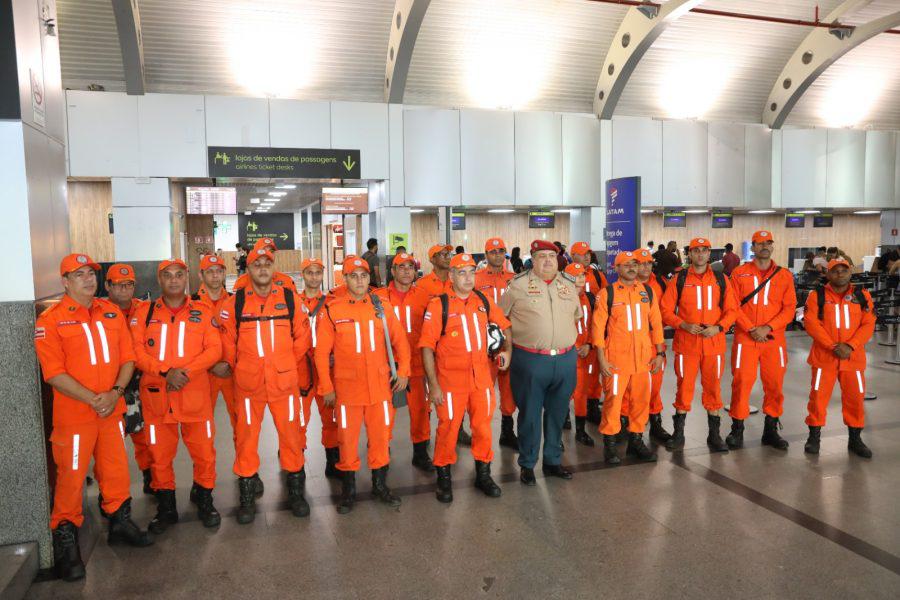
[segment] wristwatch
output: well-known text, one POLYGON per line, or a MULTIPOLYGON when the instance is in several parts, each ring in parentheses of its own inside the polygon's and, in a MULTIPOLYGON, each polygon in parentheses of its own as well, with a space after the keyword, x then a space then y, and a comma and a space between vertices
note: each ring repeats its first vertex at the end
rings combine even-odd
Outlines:
POLYGON ((666 353, 665 351, 664 351, 657 352, 656 356, 664 357, 665 359, 666 353))
POLYGON ((116 385, 111 388, 112 390, 117 392, 120 396, 124 394, 125 388, 121 387, 123 386, 116 385))

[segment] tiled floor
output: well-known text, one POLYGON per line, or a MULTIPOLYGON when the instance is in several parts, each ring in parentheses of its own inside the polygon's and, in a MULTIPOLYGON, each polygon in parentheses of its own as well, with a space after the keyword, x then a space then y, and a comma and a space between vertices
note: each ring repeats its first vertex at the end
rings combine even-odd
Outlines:
MULTIPOLYGON (((402 506, 395 510, 370 502, 366 493, 351 515, 337 515, 331 498, 339 488, 323 477, 324 458, 314 418, 308 454, 308 495, 313 509, 309 519, 295 519, 286 508, 270 420, 264 425, 261 474, 267 486, 255 524, 239 526, 233 516, 237 498, 228 420, 221 406, 217 414, 219 482, 215 498, 224 520, 218 531, 203 530, 189 505, 190 463, 183 447, 178 456, 180 522, 147 550, 107 546, 101 525, 84 527, 83 538, 88 575, 81 583, 43 582, 32 585, 30 598, 104 597, 115 598, 430 598, 713 598, 899 598, 900 589, 900 368, 882 362, 896 350, 869 343, 868 387, 880 397, 866 404, 869 426, 863 435, 876 454, 870 462, 849 455, 836 394, 818 458, 803 454, 805 405, 808 392, 807 338, 802 334, 791 339, 783 434, 792 442, 787 454, 758 445, 763 416, 752 416, 747 425, 747 449, 710 456, 705 447, 706 420, 698 409, 688 417, 688 444, 683 454, 660 450, 658 464, 604 468, 600 448, 577 447, 567 431, 565 461, 577 468, 572 482, 539 479, 536 489, 518 484, 514 452, 497 449, 493 469, 504 490, 501 499, 487 499, 471 488, 472 464, 469 449, 461 448, 452 506, 440 505, 433 496, 433 479, 409 467, 410 449, 404 436, 409 420, 399 412, 389 483, 404 497, 402 506)), ((144 526, 153 515, 153 503, 141 493, 134 470, 135 519, 144 526)), ((671 371, 664 382, 667 422, 675 387, 671 371)), ((97 522, 96 485, 88 491, 89 520, 97 522)), ((358 478, 362 493, 370 488, 366 470, 358 478)), ((722 390, 729 390, 730 376, 724 376, 722 390)), ((753 403, 761 403, 758 385, 753 403)))

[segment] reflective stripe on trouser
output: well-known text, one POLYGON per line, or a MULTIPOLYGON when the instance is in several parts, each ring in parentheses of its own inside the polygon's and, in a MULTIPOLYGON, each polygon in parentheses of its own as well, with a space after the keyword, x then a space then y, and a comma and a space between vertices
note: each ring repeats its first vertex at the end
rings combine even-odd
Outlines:
POLYGON ((149 447, 148 429, 146 425, 141 431, 129 434, 131 438, 134 449, 135 460, 139 469, 142 471, 151 468, 152 459, 149 447))
POLYGON ((175 474, 173 464, 177 452, 179 436, 183 441, 193 462, 193 481, 205 488, 210 489, 214 488, 216 479, 216 453, 214 445, 215 435, 215 424, 212 420, 199 422, 181 423, 149 423, 144 426, 154 428, 153 442, 150 446, 150 451, 153 458, 152 471, 152 485, 154 490, 176 490, 175 474))
POLYGON ((412 443, 418 443, 430 440, 431 427, 430 420, 431 406, 426 393, 425 380, 425 376, 412 376, 409 380, 409 390, 407 393, 407 401, 410 424, 410 439, 412 443))
POLYGON ((701 398, 704 409, 711 413, 724 407, 721 398, 721 379, 725 366, 724 355, 709 355, 701 357, 694 355, 685 355, 677 354, 673 362, 676 378, 676 393, 674 406, 678 411, 689 412, 692 404, 698 371, 700 372, 702 392, 701 398))
POLYGON ((221 378, 214 375, 210 374, 210 396, 213 412, 215 412, 215 407, 218 401, 219 394, 221 391, 229 417, 233 433, 236 423, 236 412, 237 408, 234 401, 234 386, 232 378, 221 378))
POLYGON ((307 440, 307 431, 311 420, 313 399, 315 399, 319 417, 321 421, 321 441, 324 448, 333 448, 338 446, 338 425, 334 408, 326 407, 321 397, 310 394, 302 399, 302 404, 295 403, 295 411, 299 411, 293 417, 300 427, 302 444, 304 450, 308 447, 307 440))
POLYGON ((642 433, 648 420, 651 383, 651 377, 649 371, 627 375, 621 375, 615 374, 610 377, 604 378, 604 401, 602 407, 601 423, 598 429, 603 435, 616 435, 621 429, 621 423, 620 418, 623 414, 629 418, 628 431, 642 433), (629 410, 627 414, 622 412, 622 406, 623 398, 627 393, 630 398, 629 410))
POLYGON ((377 469, 389 464, 390 460, 389 450, 390 434, 395 412, 391 399, 368 405, 349 405, 337 404, 339 426, 338 433, 340 456, 337 468, 342 471, 359 471, 361 464, 358 449, 362 424, 365 423, 367 442, 367 463, 370 469, 377 469))
MULTIPOLYGON (((664 358, 663 367, 655 374, 651 373, 651 384, 649 410, 649 414, 653 415, 660 414, 663 408, 661 397, 661 388, 667 362, 664 358)), ((628 416, 630 408, 630 393, 627 389, 622 400, 621 414, 628 416)))
POLYGON ((731 396, 730 415, 736 419, 746 419, 749 415, 749 399, 759 370, 763 388, 763 413, 773 417, 780 417, 783 412, 784 397, 783 392, 783 384, 788 358, 786 348, 773 341, 767 342, 761 346, 751 343, 743 343, 735 341, 732 347, 732 371, 733 375, 731 396))
POLYGON ((602 378, 599 374, 599 362, 596 355, 596 352, 590 352, 591 360, 591 364, 590 373, 598 375, 594 378, 591 378, 590 385, 588 391, 588 398, 593 398, 598 399, 602 397, 603 393, 603 383, 602 378))
POLYGON ((491 422, 496 406, 495 392, 488 388, 477 388, 473 390, 444 390, 444 402, 435 408, 438 420, 434 453, 434 466, 443 466, 456 463, 457 459, 456 446, 458 434, 465 413, 468 412, 472 436, 472 444, 471 449, 474 460, 485 462, 491 462, 493 458, 491 422))
POLYGON ((812 367, 811 382, 811 389, 807 408, 808 412, 806 424, 812 426, 824 426, 826 422, 827 408, 831 398, 833 389, 836 382, 840 384, 843 421, 847 427, 863 428, 865 423, 864 405, 865 383, 865 371, 850 370, 840 371, 812 367))
POLYGON ((574 413, 576 417, 586 417, 587 411, 587 402, 589 390, 592 384, 591 377, 595 376, 588 373, 590 360, 578 358, 576 369, 576 384, 572 395, 572 399, 574 407, 574 413))
POLYGON ((83 486, 92 458, 95 462, 94 471, 103 499, 102 508, 106 513, 114 513, 130 495, 129 467, 126 449, 120 428, 121 416, 111 416, 93 422, 54 428, 50 436, 53 458, 56 468, 56 478, 50 526, 53 530, 63 520, 69 521, 77 527, 82 525, 83 486))
POLYGON ((240 477, 250 477, 258 472, 260 462, 258 451, 258 445, 263 416, 267 405, 278 434, 280 465, 283 471, 298 472, 304 465, 303 447, 299 428, 296 422, 289 420, 291 405, 296 416, 300 400, 299 393, 293 394, 292 404, 289 395, 283 395, 275 399, 269 399, 265 396, 259 397, 244 396, 236 387, 236 411, 235 440, 236 450, 234 466, 234 473, 240 477))
POLYGON ((576 366, 577 352, 573 349, 563 354, 554 356, 537 354, 514 348, 511 366, 510 380, 518 410, 517 427, 519 442, 518 465, 532 469, 537 462, 543 434, 543 464, 556 465, 561 463, 562 456, 561 437, 569 402, 576 383, 576 366))

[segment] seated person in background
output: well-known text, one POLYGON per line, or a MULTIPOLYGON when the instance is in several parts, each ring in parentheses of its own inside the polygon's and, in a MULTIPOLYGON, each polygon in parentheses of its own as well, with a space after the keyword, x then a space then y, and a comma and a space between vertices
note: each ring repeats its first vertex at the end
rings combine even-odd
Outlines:
POLYGON ((828 260, 826 256, 826 248, 823 246, 818 248, 812 262, 814 268, 821 273, 825 272, 827 268, 828 260))
POLYGON ((815 254, 811 252, 807 252, 805 256, 805 261, 801 270, 805 272, 810 271, 817 271, 817 268, 814 266, 813 261, 815 254))

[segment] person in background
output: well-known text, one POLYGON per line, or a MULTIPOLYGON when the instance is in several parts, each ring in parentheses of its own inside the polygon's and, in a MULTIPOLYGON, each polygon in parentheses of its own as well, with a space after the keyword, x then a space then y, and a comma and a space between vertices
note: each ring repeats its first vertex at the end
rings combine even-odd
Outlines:
POLYGON ((455 247, 454 253, 457 254, 461 254, 465 253, 465 250, 463 246, 461 245, 459 245, 455 247))
POLYGON ((813 264, 813 259, 814 261, 815 254, 811 252, 807 252, 805 256, 805 261, 802 270, 805 272, 811 272, 809 271, 817 272, 816 268, 813 264))
POLYGON ((655 263, 655 273, 664 278, 669 278, 676 268, 680 266, 680 262, 675 253, 676 249, 676 244, 673 240, 666 249, 661 244, 653 255, 655 263))
POLYGON ((524 265, 523 261, 521 257, 521 251, 520 247, 514 247, 511 253, 510 260, 513 270, 515 274, 521 273, 524 269, 524 265))
POLYGON ((828 260, 826 256, 826 246, 818 247, 814 257, 812 261, 812 265, 816 268, 815 269, 821 273, 826 273, 828 260))
POLYGON ((246 266, 247 252, 245 248, 239 243, 235 244, 235 246, 237 253, 233 260, 234 260, 237 272, 239 276, 244 274, 246 271, 246 266))
POLYGON ((432 272, 420 278, 416 285, 427 292, 432 296, 437 296, 450 290, 451 284, 449 277, 449 264, 452 253, 452 246, 444 244, 437 244, 428 249, 428 255, 432 265, 432 272))
MULTIPOLYGON (((393 260, 398 256, 402 254, 407 254, 407 250, 405 246, 400 245, 395 248, 395 253, 390 262, 386 262, 385 287, 393 280, 393 260)), ((417 262, 413 258, 413 265, 417 262)))
POLYGON ((854 264, 851 258, 844 251, 837 247, 830 247, 825 254, 829 261, 836 259, 843 259, 850 265, 851 269, 854 265, 854 264))
POLYGON ((654 249, 654 240, 653 242, 652 240, 647 242, 647 248, 651 254, 653 253, 654 249))
POLYGON ((876 272, 889 273, 894 265, 900 263, 900 246, 893 246, 887 245, 882 248, 881 255, 875 263, 875 268, 876 272))
POLYGON ((740 265, 740 257, 732 250, 734 249, 733 244, 727 243, 725 246, 725 252, 721 260, 724 267, 724 276, 730 276, 733 270, 740 265))
POLYGON ((567 255, 565 251, 565 247, 560 241, 556 241, 552 243, 557 247, 558 251, 557 256, 557 263, 558 271, 563 271, 567 265, 571 262, 571 257, 567 255))
POLYGON ((367 251, 360 257, 368 263, 371 277, 370 278, 370 288, 377 288, 381 287, 380 264, 377 256, 378 248, 378 242, 376 238, 369 238, 366 243, 367 251))

